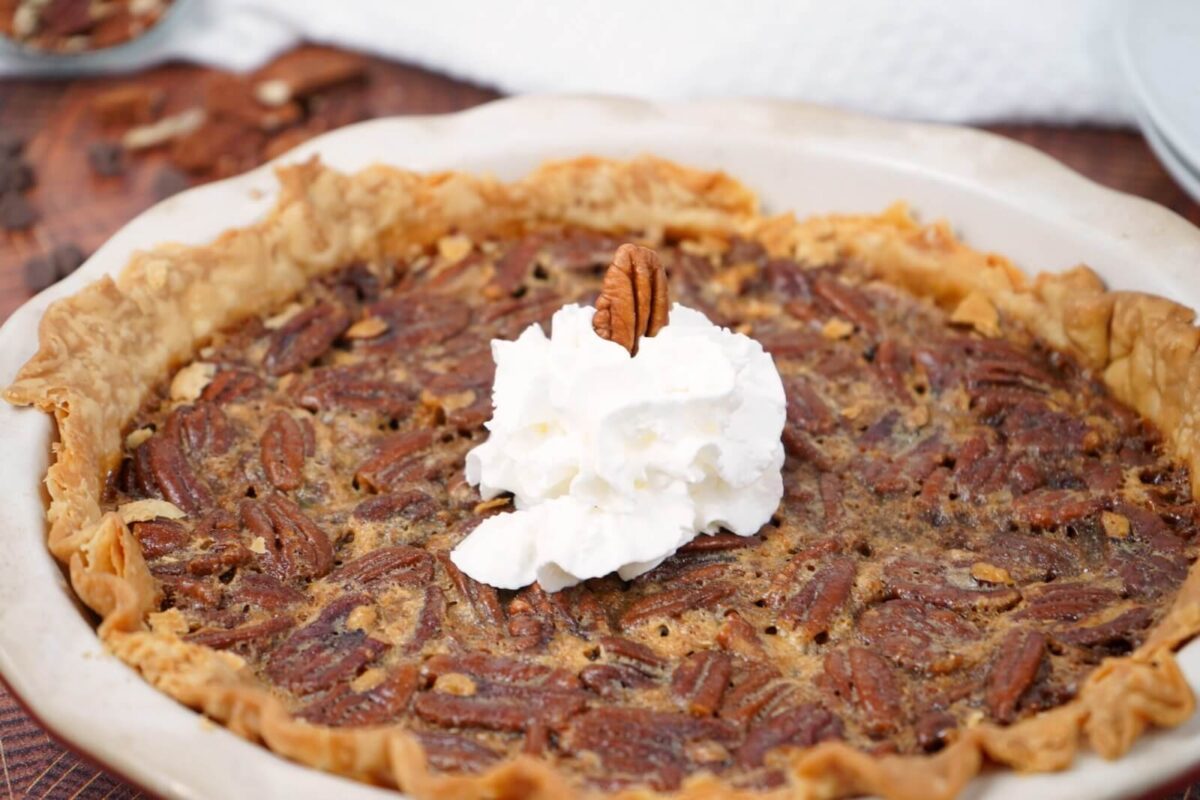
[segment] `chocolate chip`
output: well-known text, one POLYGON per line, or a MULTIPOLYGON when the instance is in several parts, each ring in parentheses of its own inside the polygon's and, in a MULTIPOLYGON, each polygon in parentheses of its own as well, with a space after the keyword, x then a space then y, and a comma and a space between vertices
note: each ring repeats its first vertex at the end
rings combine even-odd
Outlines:
POLYGON ((9 158, 0 161, 0 193, 11 192, 23 192, 34 186, 34 173, 28 162, 19 158, 9 158))
POLYGON ((172 196, 190 187, 190 181, 182 172, 170 167, 164 167, 155 177, 152 188, 155 197, 161 200, 172 196))
POLYGON ((33 292, 39 292, 51 286, 58 278, 54 264, 49 256, 35 256, 24 263, 24 281, 29 290, 33 292))
POLYGON ((30 228, 39 218, 39 214, 23 196, 16 192, 7 192, 0 194, 0 227, 9 230, 18 230, 30 228))
POLYGON ((48 256, 52 262, 58 279, 64 278, 74 272, 85 260, 84 254, 78 246, 72 243, 57 246, 48 256))
POLYGON ((98 175, 105 177, 121 176, 125 171, 122 148, 117 143, 106 141, 92 143, 88 149, 87 157, 93 171, 98 175))
POLYGON ((14 133, 6 133, 0 133, 0 160, 16 159, 24 150, 26 142, 24 138, 14 133))

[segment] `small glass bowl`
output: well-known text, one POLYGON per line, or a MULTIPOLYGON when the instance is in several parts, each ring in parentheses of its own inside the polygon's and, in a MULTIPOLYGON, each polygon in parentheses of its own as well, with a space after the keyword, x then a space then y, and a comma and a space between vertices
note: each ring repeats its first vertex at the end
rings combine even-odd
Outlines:
POLYGON ((144 67, 155 61, 164 41, 194 13, 197 3, 193 0, 173 0, 156 23, 134 38, 108 47, 76 52, 52 51, 31 46, 0 34, 0 60, 16 67, 16 74, 51 76, 63 76, 96 72, 123 72, 144 67))

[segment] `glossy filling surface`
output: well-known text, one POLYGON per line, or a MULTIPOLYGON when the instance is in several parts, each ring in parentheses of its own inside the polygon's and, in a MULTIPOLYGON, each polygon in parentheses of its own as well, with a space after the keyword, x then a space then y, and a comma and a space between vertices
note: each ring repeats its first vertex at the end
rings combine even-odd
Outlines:
POLYGON ((662 246, 673 298, 759 340, 774 356, 787 392, 785 496, 774 520, 755 537, 703 536, 632 583, 609 576, 553 595, 536 587, 500 593, 459 573, 446 554, 483 516, 508 510, 504 499, 485 504, 463 478, 464 454, 484 439, 493 369, 489 341, 514 337, 567 302, 591 303, 619 241, 579 231, 545 231, 502 242, 443 241, 438 249, 392 265, 350 265, 313 285, 279 315, 227 331, 148 402, 128 431, 126 457, 109 479, 110 508, 149 498, 164 498, 184 513, 131 525, 162 592, 160 623, 193 641, 236 652, 300 717, 329 726, 402 725, 419 735, 436 770, 475 771, 520 752, 546 757, 587 785, 675 787, 688 773, 709 769, 740 785, 770 787, 783 779, 771 751, 841 738, 871 752, 930 753, 980 720, 1009 723, 1067 701, 1100 659, 1134 649, 1165 611, 1197 554, 1196 517, 1186 470, 1164 452, 1156 431, 1108 396, 1098 379, 1014 329, 988 339, 899 289, 864 281, 854 264, 811 270, 740 240, 712 253, 689 241, 662 246))

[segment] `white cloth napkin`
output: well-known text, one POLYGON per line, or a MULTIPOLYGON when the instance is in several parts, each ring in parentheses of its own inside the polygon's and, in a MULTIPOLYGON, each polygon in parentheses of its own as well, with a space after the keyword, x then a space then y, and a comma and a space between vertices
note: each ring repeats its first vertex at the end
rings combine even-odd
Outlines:
MULTIPOLYGON (((1133 119, 1112 53, 1110 29, 1118 0, 838 0, 560 0, 435 0, 428 2, 381 0, 188 0, 164 38, 141 53, 99 66, 106 70, 129 70, 174 57, 239 70, 251 69, 304 38, 403 60, 511 92, 604 92, 662 99, 746 95, 799 99, 894 116, 949 121, 1011 120, 1115 123, 1133 119)), ((27 72, 34 66, 10 58, 0 61, 0 74, 27 72)))

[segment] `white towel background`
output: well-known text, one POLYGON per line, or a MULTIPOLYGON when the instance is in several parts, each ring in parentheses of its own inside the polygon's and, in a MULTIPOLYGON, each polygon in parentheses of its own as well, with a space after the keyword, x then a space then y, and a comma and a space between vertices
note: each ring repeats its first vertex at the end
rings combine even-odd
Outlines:
MULTIPOLYGON (((103 71, 131 70, 174 58, 239 70, 251 69, 303 39, 342 46, 410 62, 510 92, 607 92, 661 99, 745 95, 801 99, 893 116, 946 121, 1028 121, 1126 123, 1133 119, 1114 58, 1111 31, 1118 0, 542 0, 188 0, 153 45, 97 65, 103 71)), ((30 73, 40 66, 10 56, 0 59, 0 75, 30 73)))

